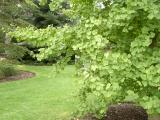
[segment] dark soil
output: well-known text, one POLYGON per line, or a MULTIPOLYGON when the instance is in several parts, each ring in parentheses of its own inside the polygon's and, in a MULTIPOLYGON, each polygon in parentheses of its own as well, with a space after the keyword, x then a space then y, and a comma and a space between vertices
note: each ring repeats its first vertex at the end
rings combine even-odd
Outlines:
POLYGON ((6 77, 2 79, 0 79, 0 83, 5 82, 14 81, 19 80, 23 80, 29 78, 34 77, 36 74, 32 72, 24 71, 20 70, 22 71, 18 71, 17 74, 16 74, 13 76, 6 77))
POLYGON ((121 103, 123 104, 115 105, 111 105, 108 109, 108 111, 107 111, 105 120, 148 120, 148 115, 146 111, 143 107, 135 105, 136 104, 128 103, 121 103))

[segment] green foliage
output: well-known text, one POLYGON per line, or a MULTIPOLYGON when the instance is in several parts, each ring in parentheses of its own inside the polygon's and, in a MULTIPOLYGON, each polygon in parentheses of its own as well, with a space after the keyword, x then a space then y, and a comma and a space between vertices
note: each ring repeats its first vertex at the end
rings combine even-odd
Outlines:
POLYGON ((70 23, 70 21, 68 17, 63 14, 60 10, 61 9, 57 9, 53 11, 50 10, 49 5, 51 2, 51 0, 39 0, 41 1, 36 0, 29 0, 30 2, 32 1, 32 4, 30 3, 28 4, 30 5, 34 4, 34 5, 38 7, 34 7, 36 8, 32 9, 31 14, 32 12, 32 18, 31 16, 34 26, 36 26, 38 28, 45 28, 49 25, 58 26, 62 26, 63 24, 70 23))
POLYGON ((67 17, 61 14, 60 15, 58 11, 51 12, 48 5, 50 1, 48 0, 40 0, 42 1, 34 0, 17 0, 15 1, 8 0, 4 1, 0 1, 0 27, 2 27, 6 29, 11 27, 10 25, 18 26, 24 27, 33 25, 34 26, 39 27, 37 28, 47 27, 48 25, 59 26, 69 21, 67 17))
POLYGON ((67 59, 61 60, 66 63, 70 60, 70 58, 73 54, 73 52, 71 48, 67 48, 67 46, 70 44, 70 40, 69 43, 63 43, 66 41, 62 41, 61 42, 61 37, 62 39, 63 40, 63 36, 60 35, 62 34, 58 34, 64 32, 65 35, 68 35, 65 32, 68 27, 64 27, 64 29, 51 27, 50 26, 45 29, 36 29, 32 27, 22 28, 17 28, 17 30, 13 32, 10 33, 10 35, 15 36, 18 41, 26 41, 31 43, 31 45, 39 48, 39 53, 34 55, 34 56, 38 58, 39 62, 40 61, 44 59, 48 59, 53 56, 58 58, 62 57, 67 59), (61 56, 61 55, 66 53, 66 52, 68 53, 64 56, 61 56), (57 30, 58 29, 61 31, 57 32, 57 30), (65 44, 69 44, 67 45, 65 44), (58 37, 55 37, 56 36, 58 37))
POLYGON ((22 26, 22 27, 30 25, 30 23, 25 20, 27 15, 28 14, 30 13, 25 12, 29 7, 27 5, 24 1, 16 0, 15 1, 9 0, 1 0, 0 3, 0 27, 6 29, 11 28, 10 24, 11 25, 22 26))
POLYGON ((2 79, 9 76, 15 75, 17 73, 14 67, 13 66, 13 65, 7 63, 7 65, 4 61, 0 61, 0 79, 2 79))
POLYGON ((27 48, 19 46, 12 44, 6 44, 0 43, 0 57, 2 55, 9 59, 14 60, 22 60, 22 59, 25 55, 30 53, 30 52, 27 48))
POLYGON ((26 40, 38 45, 45 44, 48 46, 40 51, 40 55, 37 56, 40 60, 52 55, 59 55, 67 51, 67 55, 59 62, 62 66, 67 61, 71 55, 76 55, 77 59, 77 66, 80 73, 84 76, 84 80, 81 82, 82 86, 80 90, 80 97, 83 104, 82 107, 82 111, 88 112, 92 112, 101 116, 105 111, 107 106, 112 103, 127 101, 132 101, 140 104, 146 108, 150 114, 160 113, 160 61, 159 63, 160 55, 160 4, 159 0, 144 0, 140 1, 132 0, 120 0, 114 1, 107 0, 101 1, 105 7, 103 8, 97 7, 99 1, 95 0, 71 0, 71 14, 73 18, 78 18, 76 26, 65 26, 62 28, 49 28, 38 30, 33 30, 33 28, 17 28, 17 30, 8 34, 21 40, 26 40))
POLYGON ((40 0, 40 5, 42 6, 46 5, 48 0, 40 0))
MULTIPOLYGON (((36 1, 38 2, 37 4, 33 1, 35 0, 18 0, 14 1, 8 0, 4 0, 6 1, 0 1, 0 42, 5 43, 7 40, 5 34, 8 30, 14 30, 15 26, 19 26, 23 27, 28 26, 33 26, 33 25, 38 28, 44 28, 48 26, 48 25, 59 26, 63 25, 64 24, 69 21, 64 15, 60 15, 50 11, 48 3, 43 2, 46 4, 43 6, 38 5, 41 4, 42 0, 39 4, 38 0, 36 1)), ((34 48, 27 43, 25 42, 24 44, 19 43, 15 45, 4 45, 3 43, 3 47, 1 43, 0 47, 0 51, 5 51, 8 57, 8 58, 19 59, 19 60, 28 52, 27 49, 20 47, 17 45, 22 45, 28 47, 28 48, 37 49, 35 48, 34 48)), ((10 41, 12 40, 8 41, 13 43, 16 41, 10 41)), ((33 56, 30 56, 30 60, 31 58, 33 56)), ((40 47, 44 47, 46 46, 42 46, 40 47)), ((50 0, 46 1, 49 2, 49 1, 50 0)))

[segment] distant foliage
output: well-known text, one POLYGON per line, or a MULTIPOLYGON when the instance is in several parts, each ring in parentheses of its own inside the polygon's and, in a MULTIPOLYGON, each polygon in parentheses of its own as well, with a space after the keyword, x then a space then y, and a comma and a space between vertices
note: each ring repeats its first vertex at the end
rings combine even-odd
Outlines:
MULTIPOLYGON (((41 53, 37 56, 39 60, 44 59, 50 56, 54 55, 58 56, 67 51, 66 56, 62 58, 59 63, 64 64, 72 55, 76 55, 78 70, 85 77, 81 83, 80 96, 82 104, 82 111, 91 112, 100 116, 105 112, 107 106, 112 103, 131 101, 138 103, 146 108, 150 114, 160 113, 160 47, 160 0, 140 0, 142 1, 133 0, 70 0, 71 9, 64 11, 71 17, 77 19, 77 24, 73 26, 66 25, 61 28, 55 28, 49 27, 45 29, 36 30, 32 28, 18 28, 13 32, 8 33, 13 37, 17 37, 20 40, 27 40, 34 44, 39 45, 45 44, 47 47, 43 49, 40 49, 41 53), (101 7, 97 6, 100 1, 105 6, 101 7)), ((50 7, 54 10, 57 6, 52 7, 52 3, 50 7)))
POLYGON ((22 60, 22 59, 25 55, 30 53, 30 52, 27 48, 19 46, 12 44, 6 44, 0 43, 0 57, 3 56, 7 58, 7 59, 14 60, 22 60))
POLYGON ((32 14, 24 11, 29 10, 29 6, 27 6, 27 4, 23 1, 25 0, 1 0, 0 3, 0 28, 1 26, 0 30, 1 28, 6 29, 11 28, 10 24, 11 26, 11 24, 17 26, 23 26, 21 27, 27 26, 32 24, 29 23, 29 19, 27 22, 26 18, 27 20, 27 15, 30 14, 30 15, 32 14))
MULTIPOLYGON (((53 25, 54 27, 57 26, 61 26, 67 23, 71 23, 70 19, 66 16, 58 9, 57 9, 53 11, 51 11, 49 5, 51 2, 51 0, 25 0, 28 5, 28 9, 24 10, 27 12, 30 12, 30 15, 27 16, 30 21, 35 27, 40 28, 45 28, 49 25, 53 25)), ((67 6, 65 5, 62 7, 64 8, 67 6)))

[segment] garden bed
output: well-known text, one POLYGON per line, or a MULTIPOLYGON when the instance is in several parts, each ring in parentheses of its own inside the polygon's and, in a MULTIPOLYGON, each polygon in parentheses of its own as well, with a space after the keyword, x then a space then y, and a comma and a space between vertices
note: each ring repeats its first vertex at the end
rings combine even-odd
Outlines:
POLYGON ((19 80, 21 80, 33 77, 36 75, 35 73, 27 71, 21 71, 23 70, 19 71, 18 70, 17 74, 16 74, 12 76, 7 77, 0 79, 0 83, 5 82, 19 80))

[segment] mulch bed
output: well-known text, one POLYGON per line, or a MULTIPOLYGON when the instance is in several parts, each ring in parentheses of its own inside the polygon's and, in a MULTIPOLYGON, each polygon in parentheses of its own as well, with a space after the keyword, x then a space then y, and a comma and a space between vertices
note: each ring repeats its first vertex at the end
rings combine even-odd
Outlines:
POLYGON ((16 75, 7 77, 2 79, 0 79, 0 83, 5 82, 14 81, 18 80, 22 80, 33 77, 36 75, 35 73, 27 71, 23 71, 22 70, 18 71, 18 73, 16 75))

